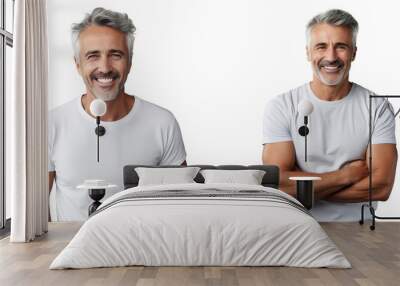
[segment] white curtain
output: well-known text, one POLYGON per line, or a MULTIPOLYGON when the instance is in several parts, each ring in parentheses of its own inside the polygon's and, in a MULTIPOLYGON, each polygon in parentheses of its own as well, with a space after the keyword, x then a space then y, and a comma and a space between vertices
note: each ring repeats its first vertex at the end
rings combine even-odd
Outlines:
POLYGON ((46 0, 18 0, 15 2, 14 39, 13 56, 14 64, 12 90, 11 96, 6 99, 8 108, 6 112, 6 162, 7 166, 6 179, 11 190, 11 233, 10 242, 26 242, 30 241, 46 232, 48 228, 48 192, 47 153, 47 120, 48 66, 47 31, 46 0))

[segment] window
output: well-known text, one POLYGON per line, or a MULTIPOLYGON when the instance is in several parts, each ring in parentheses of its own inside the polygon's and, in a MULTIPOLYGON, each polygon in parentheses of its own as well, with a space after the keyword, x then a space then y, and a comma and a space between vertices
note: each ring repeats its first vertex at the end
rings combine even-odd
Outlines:
POLYGON ((5 151, 5 138, 4 134, 5 128, 5 124, 4 120, 5 114, 5 102, 6 94, 11 93, 11 78, 12 58, 13 36, 14 6, 14 0, 0 0, 0 77, 0 230, 0 236, 9 231, 11 213, 10 208, 10 194, 5 187, 5 171, 4 167, 5 151))

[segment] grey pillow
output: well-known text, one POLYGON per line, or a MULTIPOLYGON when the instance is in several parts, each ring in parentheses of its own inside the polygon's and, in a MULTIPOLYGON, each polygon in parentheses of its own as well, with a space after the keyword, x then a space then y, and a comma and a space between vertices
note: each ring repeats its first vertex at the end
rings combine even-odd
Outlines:
POLYGON ((134 169, 138 175, 139 179, 138 186, 155 185, 175 184, 194 183, 194 179, 201 168, 197 167, 193 167, 171 168, 154 168, 138 167, 134 169))
POLYGON ((262 180, 266 172, 261 170, 253 170, 247 169, 249 170, 203 170, 200 172, 204 178, 206 183, 234 183, 239 184, 258 185, 262 185, 262 180))

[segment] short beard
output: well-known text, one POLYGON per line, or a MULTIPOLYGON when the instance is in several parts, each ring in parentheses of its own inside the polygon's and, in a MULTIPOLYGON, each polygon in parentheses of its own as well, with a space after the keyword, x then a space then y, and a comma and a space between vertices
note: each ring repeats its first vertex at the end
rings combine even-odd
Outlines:
POLYGON ((93 95, 97 98, 107 102, 107 101, 111 101, 115 100, 118 96, 120 92, 120 90, 116 90, 118 91, 113 91, 106 93, 99 93, 95 91, 93 91, 93 95))
POLYGON ((325 78, 324 77, 318 68, 317 70, 316 68, 316 74, 319 80, 326 85, 331 86, 335 86, 339 84, 343 81, 345 73, 345 72, 346 71, 342 70, 337 78, 338 79, 333 80, 329 80, 325 78))
MULTIPOLYGON (((107 92, 103 92, 101 91, 99 92, 93 88, 92 92, 95 97, 104 101, 112 101, 116 99, 121 92, 121 90, 120 86, 116 86, 116 90, 111 90, 107 92)), ((91 74, 90 78, 93 82, 96 78, 101 77, 108 77, 113 78, 113 80, 120 78, 120 76, 118 72, 114 71, 111 71, 106 73, 98 72, 91 74)))
POLYGON ((333 62, 328 62, 330 61, 323 60, 322 62, 318 63, 318 65, 319 66, 315 67, 314 66, 315 72, 319 80, 324 84, 330 86, 335 86, 339 84, 343 81, 345 75, 344 64, 341 60, 337 60, 333 62), (324 77, 320 70, 320 68, 324 68, 322 67, 331 63, 334 64, 334 63, 339 64, 342 68, 337 79, 333 80, 329 80, 325 78, 324 77))

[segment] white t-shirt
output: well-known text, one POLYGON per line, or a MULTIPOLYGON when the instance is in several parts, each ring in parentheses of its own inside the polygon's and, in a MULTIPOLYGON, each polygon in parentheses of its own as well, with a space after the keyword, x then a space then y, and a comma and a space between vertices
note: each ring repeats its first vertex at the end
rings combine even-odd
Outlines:
MULTIPOLYGON (((293 141, 296 153, 296 162, 302 171, 321 173, 339 170, 347 162, 359 159, 365 159, 369 136, 369 96, 372 92, 354 83, 349 94, 340 100, 334 101, 325 101, 320 99, 312 92, 310 84, 306 84, 278 96, 267 103, 264 114, 263 123, 263 144, 287 141, 293 141), (304 125, 304 117, 298 114, 298 103, 304 99, 310 100, 314 107, 314 110, 309 117, 309 128, 310 132, 307 138, 308 163, 304 160, 305 140, 298 132, 299 127, 304 125)), ((381 98, 374 98, 372 102, 373 117, 372 144, 379 144, 387 143, 396 144, 395 131, 395 123, 392 106, 388 101, 381 98)), ((320 221, 355 221, 360 219, 362 203, 335 203, 324 201, 317 201, 312 210, 314 217, 320 221)))
POLYGON ((118 185, 118 188, 107 189, 105 198, 123 189, 123 166, 130 164, 159 165, 179 165, 185 161, 186 154, 179 125, 172 113, 165 109, 141 99, 135 96, 135 102, 133 107, 127 115, 119 120, 111 122, 100 122, 106 129, 105 135, 100 137, 100 159, 97 163, 97 137, 95 133, 96 120, 85 112, 81 103, 81 96, 49 112, 49 129, 48 140, 49 156, 48 171, 56 171, 56 186, 55 190, 56 204, 56 217, 52 220, 67 221, 81 221, 88 218, 88 207, 93 201, 89 198, 87 190, 82 190, 75 188, 86 179, 103 179, 109 183, 118 185))

